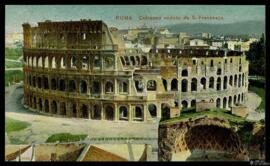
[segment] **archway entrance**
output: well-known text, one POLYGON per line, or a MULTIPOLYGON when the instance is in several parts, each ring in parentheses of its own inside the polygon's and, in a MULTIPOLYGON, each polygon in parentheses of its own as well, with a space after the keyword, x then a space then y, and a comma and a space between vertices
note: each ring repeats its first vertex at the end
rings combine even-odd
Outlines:
POLYGON ((163 103, 161 106, 161 110, 162 114, 161 116, 161 120, 165 120, 170 118, 170 108, 168 104, 167 103, 163 103))

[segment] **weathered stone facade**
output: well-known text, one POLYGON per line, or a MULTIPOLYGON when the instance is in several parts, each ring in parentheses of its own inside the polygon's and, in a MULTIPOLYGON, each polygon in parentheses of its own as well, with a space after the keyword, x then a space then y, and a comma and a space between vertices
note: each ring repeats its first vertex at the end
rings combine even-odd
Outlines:
POLYGON ((216 103, 216 107, 221 107, 228 109, 238 103, 243 103, 248 89, 248 62, 242 53, 233 51, 227 52, 220 50, 164 49, 151 49, 150 53, 145 53, 138 49, 125 49, 119 37, 115 28, 109 29, 106 24, 101 21, 81 20, 82 21, 54 22, 49 21, 38 23, 38 27, 32 27, 28 24, 23 24, 24 36, 24 104, 42 113, 61 116, 102 120, 151 122, 155 118, 167 118, 179 116, 181 108, 196 106, 196 102, 209 101, 216 103))

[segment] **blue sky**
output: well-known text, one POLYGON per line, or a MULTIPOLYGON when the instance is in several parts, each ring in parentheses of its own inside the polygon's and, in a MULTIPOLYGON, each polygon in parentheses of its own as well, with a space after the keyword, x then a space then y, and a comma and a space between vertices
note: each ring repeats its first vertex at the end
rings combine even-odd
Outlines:
POLYGON ((205 23, 227 23, 251 20, 265 20, 265 6, 241 5, 6 5, 5 27, 6 33, 11 33, 22 32, 22 24, 26 22, 33 24, 47 20, 58 21, 64 21, 85 19, 102 20, 109 26, 115 26, 120 29, 127 28, 135 28, 143 25, 154 26, 161 26, 169 24, 176 24, 185 22, 194 23, 200 22, 205 23), (224 17, 220 20, 190 20, 186 21, 182 20, 140 20, 140 16, 152 16, 157 17, 176 16, 181 17, 186 16, 190 17, 195 16, 207 16, 224 17), (130 16, 132 20, 117 20, 115 16, 130 16))

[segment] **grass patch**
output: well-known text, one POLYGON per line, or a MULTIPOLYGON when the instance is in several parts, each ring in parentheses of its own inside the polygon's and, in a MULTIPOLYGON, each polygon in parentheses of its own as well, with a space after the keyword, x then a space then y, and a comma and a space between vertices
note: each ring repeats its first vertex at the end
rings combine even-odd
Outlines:
POLYGON ((22 144, 28 144, 28 143, 17 138, 10 138, 9 141, 10 139, 10 144, 17 144, 15 145, 22 144))
POLYGON ((5 48, 5 58, 16 60, 21 56, 22 56, 22 48, 5 48))
POLYGON ((13 68, 22 67, 22 63, 18 62, 5 61, 5 67, 8 68, 13 68))
POLYGON ((8 86, 9 81, 10 83, 14 82, 12 81, 19 82, 23 80, 23 72, 18 70, 19 71, 15 70, 17 71, 13 70, 15 71, 5 71, 5 86, 8 86))
POLYGON ((46 141, 48 143, 59 142, 57 141, 62 142, 74 142, 83 140, 88 136, 85 134, 77 135, 73 135, 69 133, 57 133, 59 134, 54 134, 49 137, 46 141))
POLYGON ((238 123, 241 123, 245 121, 245 118, 244 118, 227 113, 222 110, 224 109, 215 109, 213 110, 207 110, 200 112, 192 112, 194 111, 188 112, 182 112, 180 116, 181 117, 177 117, 162 121, 161 123, 160 121, 161 126, 163 124, 172 124, 178 122, 182 120, 185 120, 191 118, 195 118, 201 116, 205 116, 205 115, 209 117, 218 117, 222 118, 227 119, 230 121, 238 123))
POLYGON ((24 129, 28 127, 29 125, 30 127, 30 123, 16 120, 9 118, 6 117, 5 120, 5 131, 8 133, 15 131, 23 130, 24 129))
POLYGON ((265 109, 265 89, 263 87, 249 86, 249 90, 255 93, 260 96, 262 100, 259 106, 256 110, 260 111, 264 111, 265 109))

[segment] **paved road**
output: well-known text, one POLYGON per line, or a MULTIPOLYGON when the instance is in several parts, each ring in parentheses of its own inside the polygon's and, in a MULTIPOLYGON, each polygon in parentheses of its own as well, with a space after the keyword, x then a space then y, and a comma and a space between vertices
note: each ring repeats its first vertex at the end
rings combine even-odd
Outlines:
POLYGON ((40 143, 45 142, 50 135, 57 133, 61 133, 66 132, 74 134, 87 134, 91 137, 133 137, 154 138, 158 137, 158 123, 144 123, 136 122, 132 123, 124 122, 111 122, 104 120, 93 120, 70 118, 52 117, 29 111, 23 107, 20 103, 23 96, 23 87, 17 87, 13 86, 6 90, 5 101, 5 116, 18 120, 30 122, 32 126, 25 129, 17 132, 13 132, 8 134, 9 138, 16 138, 31 144, 33 142, 40 143))

